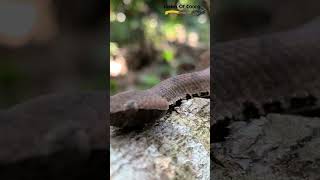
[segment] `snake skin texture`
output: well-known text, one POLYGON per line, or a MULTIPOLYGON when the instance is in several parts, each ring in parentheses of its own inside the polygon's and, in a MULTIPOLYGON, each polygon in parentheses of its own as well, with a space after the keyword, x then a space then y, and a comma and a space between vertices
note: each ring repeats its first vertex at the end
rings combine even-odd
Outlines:
MULTIPOLYGON (((212 101, 213 103, 211 111, 215 120, 231 117, 243 118, 246 105, 251 104, 261 114, 271 111, 270 107, 278 105, 277 109, 291 109, 298 108, 291 99, 319 97, 320 93, 320 78, 319 74, 320 64, 320 18, 293 30, 286 32, 281 32, 263 36, 256 38, 243 39, 216 45, 211 50, 211 54, 213 58, 212 83, 213 92, 212 101)), ((313 102, 308 105, 317 105, 317 102, 313 102)))
POLYGON ((147 90, 143 91, 129 91, 121 93, 111 96, 110 101, 110 123, 112 126, 123 127, 128 127, 144 125, 146 123, 152 122, 156 119, 160 117, 168 110, 170 105, 172 105, 177 101, 184 98, 189 95, 192 96, 201 96, 204 94, 209 95, 210 91, 210 68, 205 68, 207 69, 201 71, 179 75, 170 78, 161 82, 157 85, 147 90))

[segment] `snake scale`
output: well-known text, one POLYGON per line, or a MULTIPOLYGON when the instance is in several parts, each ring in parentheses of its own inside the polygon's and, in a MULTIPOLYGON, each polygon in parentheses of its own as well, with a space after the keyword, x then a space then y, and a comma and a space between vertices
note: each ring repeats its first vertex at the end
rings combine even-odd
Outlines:
MULTIPOLYGON (((250 104, 256 109, 257 113, 261 114, 274 111, 281 109, 297 109, 302 108, 296 102, 301 98, 316 97, 320 97, 320 83, 319 79, 320 59, 318 56, 320 53, 320 20, 319 18, 298 28, 284 32, 279 32, 252 38, 243 39, 216 44, 210 48, 212 73, 208 68, 202 71, 179 75, 168 79, 162 82, 150 89, 142 91, 131 91, 123 92, 110 97, 110 125, 120 127, 127 127, 141 125, 160 117, 173 104, 178 100, 192 94, 210 93, 210 83, 212 88, 211 99, 212 104, 211 106, 212 122, 229 117, 242 117, 246 114, 244 109, 250 104)), ((313 101, 308 104, 316 105, 316 101, 313 101)))
POLYGON ((251 108, 251 111, 256 111, 257 116, 271 112, 294 112, 302 111, 306 108, 317 107, 317 98, 320 97, 320 78, 319 74, 320 64, 320 17, 306 24, 293 30, 266 35, 256 38, 243 39, 216 45, 213 49, 213 82, 214 93, 213 102, 213 115, 216 120, 222 119, 227 117, 246 118, 254 117, 256 115, 246 113, 246 109, 251 108))
POLYGON ((121 93, 111 96, 110 101, 110 124, 114 126, 121 127, 130 127, 142 125, 160 117, 168 110, 170 105, 174 104, 176 101, 184 98, 188 95, 192 96, 197 95, 197 96, 206 95, 210 94, 210 68, 206 68, 205 70, 200 71, 191 73, 183 74, 176 76, 170 78, 161 82, 157 85, 147 90, 141 91, 129 91, 121 93))

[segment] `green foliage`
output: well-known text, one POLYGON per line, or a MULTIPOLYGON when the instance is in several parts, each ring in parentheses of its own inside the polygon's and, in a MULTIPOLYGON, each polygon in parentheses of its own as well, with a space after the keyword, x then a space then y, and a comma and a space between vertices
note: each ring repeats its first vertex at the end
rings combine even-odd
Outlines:
POLYGON ((110 42, 110 54, 113 55, 114 55, 118 52, 119 48, 118 49, 118 44, 114 42, 110 42))
POLYGON ((113 79, 110 79, 110 93, 113 94, 116 92, 118 87, 117 86, 117 81, 113 79))
MULTIPOLYGON (((160 77, 168 77, 176 74, 178 65, 181 64, 181 52, 176 45, 189 46, 190 34, 196 34, 201 47, 208 45, 210 39, 209 18, 205 13, 202 17, 189 15, 165 15, 165 10, 164 6, 168 0, 157 1, 147 0, 111 0, 110 17, 110 46, 111 55, 116 55, 119 49, 127 49, 120 52, 129 52, 132 57, 131 61, 127 62, 130 71, 130 63, 145 58, 145 54, 140 52, 149 51, 147 58, 151 58, 158 62, 152 64, 157 64, 157 68, 152 74, 142 75, 137 71, 131 70, 139 76, 138 82, 134 81, 139 88, 143 89, 151 87, 160 82, 160 77), (155 57, 150 57, 151 53, 155 57)), ((111 79, 110 84, 110 88, 111 92, 126 89, 122 83, 117 84, 117 80, 120 81, 126 78, 111 79)), ((199 3, 199 0, 170 0, 172 1, 190 5, 199 3)), ((184 59, 188 58, 188 54, 182 58, 184 59)))
POLYGON ((1 82, 5 85, 1 87, 4 88, 9 89, 16 85, 19 80, 22 80, 22 76, 20 76, 20 74, 18 70, 16 65, 12 64, 9 62, 5 63, 5 62, 1 64, 0 69, 0 82, 1 82))
POLYGON ((144 89, 145 88, 149 88, 159 83, 160 81, 159 77, 155 76, 157 75, 151 74, 144 74, 146 75, 142 75, 140 79, 141 84, 140 87, 144 89))
MULTIPOLYGON (((179 24, 183 24, 187 30, 191 30, 197 32, 202 35, 207 34, 209 28, 207 23, 202 24, 197 21, 199 17, 187 15, 183 16, 169 16, 164 14, 165 9, 163 7, 166 1, 123 0, 122 1, 116 0, 111 0, 110 19, 111 23, 110 30, 110 35, 111 41, 116 42, 121 46, 126 44, 135 42, 145 38, 146 36, 151 39, 153 43, 157 43, 160 41, 166 41, 166 37, 165 34, 169 34, 174 32, 175 25, 179 24), (119 22, 119 14, 124 14, 125 18, 124 22, 119 22), (203 32, 205 29, 205 33, 203 32)), ((190 4, 196 4, 200 1, 196 0, 180 0, 179 3, 190 4)), ((209 42, 209 38, 203 36, 202 39, 205 42, 209 42)))
POLYGON ((172 61, 174 58, 174 52, 173 51, 168 49, 169 50, 164 50, 162 54, 163 59, 168 62, 172 61))

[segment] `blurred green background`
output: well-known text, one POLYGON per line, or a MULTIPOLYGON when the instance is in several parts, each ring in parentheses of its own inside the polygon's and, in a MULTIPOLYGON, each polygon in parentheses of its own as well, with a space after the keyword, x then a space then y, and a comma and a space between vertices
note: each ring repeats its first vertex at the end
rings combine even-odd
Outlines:
MULTIPOLYGON (((198 16, 188 15, 164 14, 165 10, 164 5, 169 2, 164 1, 138 0, 111 0, 110 13, 110 86, 111 94, 130 89, 144 89, 149 88, 160 82, 161 80, 180 73, 194 70, 200 67, 199 56, 204 52, 209 49, 210 35, 210 21, 207 13, 198 16)), ((171 1, 171 3, 191 4, 199 4, 204 7, 204 2, 193 0, 183 0, 178 1, 171 1)))

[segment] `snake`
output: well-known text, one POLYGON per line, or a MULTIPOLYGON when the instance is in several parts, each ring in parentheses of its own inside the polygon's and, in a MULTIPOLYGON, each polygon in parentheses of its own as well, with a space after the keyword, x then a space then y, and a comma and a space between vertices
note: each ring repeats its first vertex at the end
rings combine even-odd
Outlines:
POLYGON ((120 93, 110 97, 110 125, 122 128, 140 127, 153 122, 167 112, 170 106, 174 104, 179 100, 186 98, 188 96, 206 96, 210 95, 210 67, 200 71, 174 76, 163 81, 151 88, 146 90, 133 90, 120 93))
POLYGON ((301 113, 307 109, 314 109, 319 108, 318 98, 320 97, 320 78, 319 74, 320 64, 320 18, 316 18, 311 21, 293 29, 281 32, 264 35, 257 37, 241 39, 216 45, 212 50, 213 58, 213 78, 212 85, 214 93, 212 97, 213 105, 211 106, 214 120, 220 120, 228 118, 245 119, 256 118, 262 115, 273 112, 280 113, 301 113))
POLYGON ((319 74, 320 64, 320 17, 314 20, 291 30, 262 35, 255 37, 247 38, 214 44, 210 49, 211 59, 211 73, 209 67, 205 70, 178 75, 167 79, 147 90, 132 90, 119 93, 110 97, 110 125, 121 128, 138 126, 153 122, 163 116, 168 110, 170 105, 174 104, 179 100, 189 96, 212 92, 210 96, 211 100, 210 111, 212 124, 223 119, 236 117, 245 118, 251 114, 262 115, 266 113, 281 110, 292 110, 297 111, 302 109, 297 102, 306 100, 306 106, 313 106, 317 105, 316 97, 320 95, 319 86, 320 78, 319 74))
POLYGON ((108 125, 106 121, 107 115, 107 93, 104 91, 91 91, 87 92, 81 92, 55 93, 41 96, 27 100, 10 108, 0 111, 0 165, 19 162, 22 160, 27 160, 31 158, 38 158, 45 157, 44 159, 53 156, 58 157, 57 154, 71 150, 76 155, 78 152, 85 157, 90 155, 94 151, 105 151, 109 137, 106 128, 108 125))

